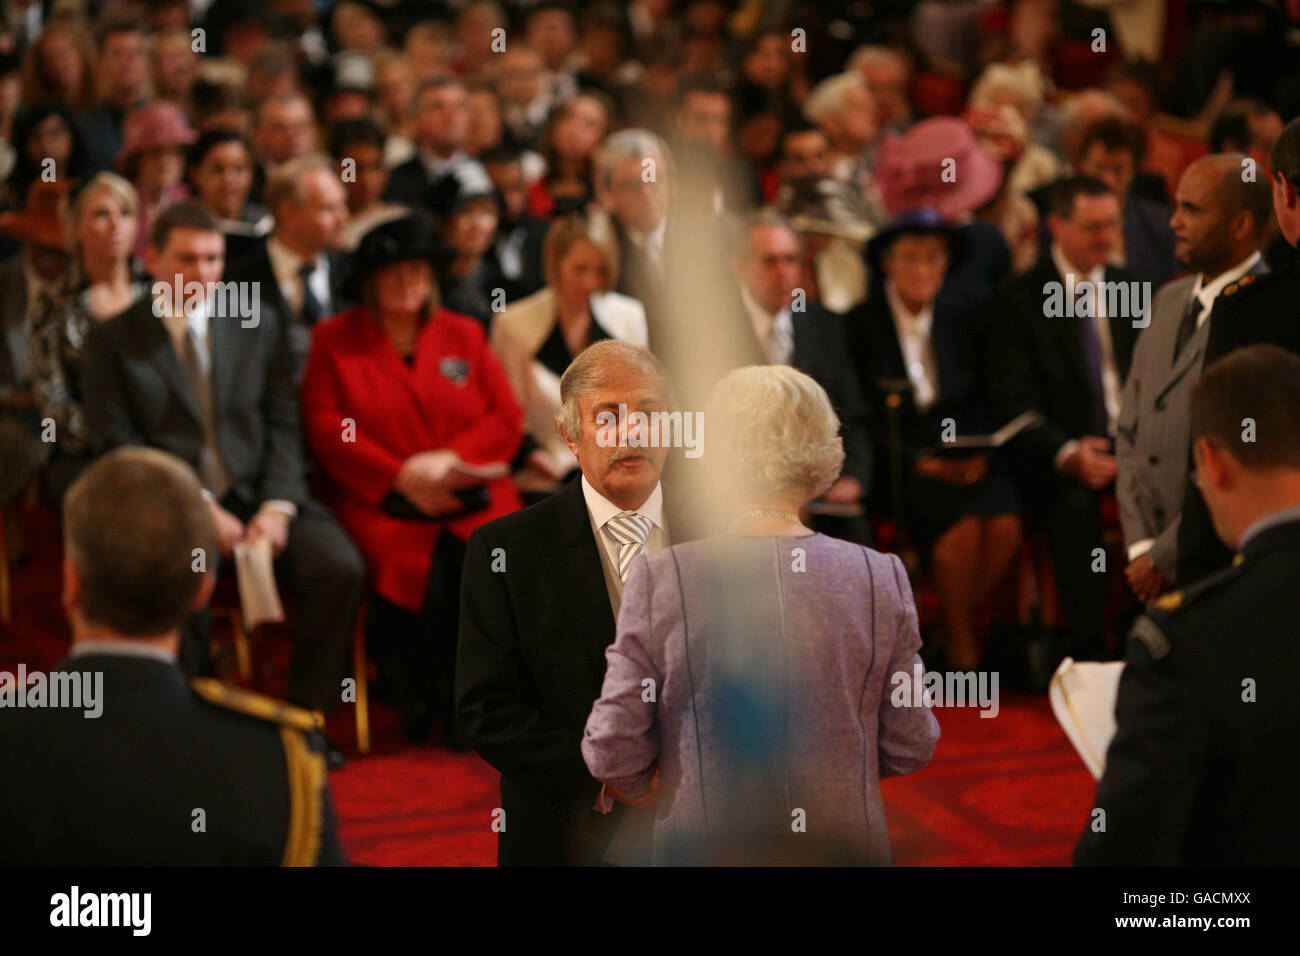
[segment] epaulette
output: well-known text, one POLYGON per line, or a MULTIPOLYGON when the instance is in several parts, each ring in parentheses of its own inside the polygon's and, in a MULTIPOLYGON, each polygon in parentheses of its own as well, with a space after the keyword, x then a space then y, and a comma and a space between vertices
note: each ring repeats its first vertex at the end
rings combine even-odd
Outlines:
POLYGON ((1214 590, 1238 576, 1244 559, 1243 555, 1237 554, 1230 565, 1206 576, 1185 589, 1171 592, 1157 599, 1147 610, 1147 614, 1155 620, 1161 622, 1208 592, 1214 590))
POLYGON ((322 731, 324 726, 323 716, 320 712, 294 706, 280 700, 211 678, 195 678, 191 683, 191 687, 198 695, 211 704, 307 733, 322 731))

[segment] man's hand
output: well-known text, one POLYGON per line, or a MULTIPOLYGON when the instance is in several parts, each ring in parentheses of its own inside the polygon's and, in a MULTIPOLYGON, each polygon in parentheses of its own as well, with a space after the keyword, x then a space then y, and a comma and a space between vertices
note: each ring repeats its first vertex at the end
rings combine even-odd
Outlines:
POLYGON ((287 544, 290 520, 283 512, 263 508, 248 523, 246 541, 251 544, 265 536, 271 543, 273 556, 277 557, 281 555, 287 544))
POLYGON ((850 476, 840 476, 823 496, 825 501, 838 504, 853 504, 859 502, 863 496, 863 490, 859 480, 850 476))
POLYGON ((1069 475, 1093 490, 1099 490, 1110 484, 1117 474, 1117 459, 1109 453, 1110 443, 1109 439, 1093 436, 1083 436, 1079 441, 1079 447, 1066 458, 1062 465, 1062 470, 1069 475))
POLYGON ((1149 552, 1133 560, 1124 571, 1129 584, 1135 595, 1144 602, 1149 603, 1157 598, 1168 588, 1170 583, 1150 559, 1149 552))
POLYGON ((656 769, 652 779, 649 791, 643 796, 639 798, 630 798, 607 781, 605 787, 607 793, 620 803, 630 806, 641 808, 652 808, 656 806, 660 780, 660 772, 656 769))
POLYGON ((216 531, 219 551, 222 556, 229 557, 233 554, 233 546, 245 537, 245 527, 241 521, 214 501, 209 499, 208 504, 216 531))

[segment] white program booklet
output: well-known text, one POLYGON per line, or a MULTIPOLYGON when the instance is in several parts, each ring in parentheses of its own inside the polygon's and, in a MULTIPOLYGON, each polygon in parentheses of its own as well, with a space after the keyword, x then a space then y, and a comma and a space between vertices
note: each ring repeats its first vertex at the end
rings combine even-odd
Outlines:
POLYGON ((236 544, 234 548, 235 565, 245 627, 249 632, 263 623, 276 623, 284 620, 285 616, 276 585, 273 566, 272 546, 269 538, 261 537, 253 544, 236 544))
POLYGON ((1055 716, 1094 778, 1100 779, 1104 770, 1107 750, 1116 730, 1115 710, 1119 681, 1125 662, 1077 662, 1066 656, 1050 681, 1049 696, 1055 716))

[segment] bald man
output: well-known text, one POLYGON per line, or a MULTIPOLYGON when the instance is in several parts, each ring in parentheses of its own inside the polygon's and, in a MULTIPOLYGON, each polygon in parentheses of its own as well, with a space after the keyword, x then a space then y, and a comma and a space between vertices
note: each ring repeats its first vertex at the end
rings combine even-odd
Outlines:
POLYGON ((1170 225, 1175 234, 1177 259, 1194 274, 1167 283, 1155 294, 1150 325, 1139 335, 1117 422, 1116 453, 1119 465, 1116 487, 1129 562, 1125 575, 1136 596, 1149 603, 1169 588, 1177 576, 1178 530, 1189 469, 1188 400, 1203 365, 1211 312, 1220 294, 1232 294, 1267 270, 1257 246, 1270 214, 1270 191, 1265 181, 1243 182, 1243 154, 1225 153, 1201 158, 1186 169, 1178 185, 1170 225))

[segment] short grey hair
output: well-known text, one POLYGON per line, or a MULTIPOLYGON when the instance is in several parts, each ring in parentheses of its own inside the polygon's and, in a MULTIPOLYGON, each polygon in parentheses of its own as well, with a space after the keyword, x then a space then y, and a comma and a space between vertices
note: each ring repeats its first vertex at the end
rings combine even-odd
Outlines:
POLYGON ((860 73, 855 71, 839 73, 821 81, 810 91, 805 100, 803 108, 804 115, 811 123, 820 123, 823 118, 836 114, 842 109, 845 96, 853 89, 861 89, 870 91, 865 79, 860 73))
POLYGON ((673 381, 664 364, 646 348, 616 339, 605 339, 588 346, 568 366, 560 380, 561 408, 555 419, 562 435, 575 442, 581 439, 581 402, 583 397, 601 388, 618 372, 630 369, 648 374, 657 378, 663 387, 665 400, 670 411, 676 406, 673 381))
POLYGON ((845 457, 839 421, 825 390, 813 378, 789 366, 749 366, 730 371, 714 386, 704 412, 712 438, 710 464, 729 491, 751 499, 792 498, 804 503, 823 493, 839 476, 845 457))
POLYGON ((803 237, 799 230, 774 206, 764 206, 746 216, 737 223, 734 234, 733 251, 735 257, 740 261, 746 261, 752 253, 752 235, 757 228, 769 228, 782 229, 793 235, 801 251, 804 245, 803 237))
POLYGON ((263 199, 265 207, 274 217, 282 203, 289 202, 296 206, 302 206, 306 195, 304 180, 307 173, 321 171, 331 176, 338 176, 338 168, 331 160, 321 153, 309 153, 290 160, 279 167, 269 176, 264 190, 263 199))
POLYGON ((651 156, 657 158, 665 168, 664 172, 671 178, 672 170, 672 153, 663 139, 648 129, 633 127, 615 132, 606 138, 597 152, 595 171, 598 185, 605 190, 610 188, 615 164, 622 160, 633 159, 639 161, 651 156))

